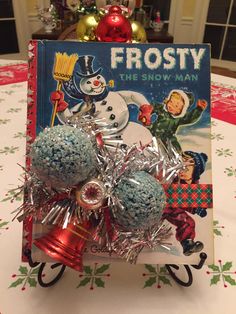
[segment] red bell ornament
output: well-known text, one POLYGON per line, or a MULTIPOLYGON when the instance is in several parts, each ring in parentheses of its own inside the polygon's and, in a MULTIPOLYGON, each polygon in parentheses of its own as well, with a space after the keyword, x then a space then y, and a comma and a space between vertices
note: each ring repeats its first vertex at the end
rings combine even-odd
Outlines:
POLYGON ((122 15, 122 11, 120 7, 118 6, 111 6, 107 15, 104 16, 100 21, 97 27, 96 32, 96 36, 98 40, 98 41, 109 42, 131 42, 132 34, 132 29, 129 20, 122 15))
POLYGON ((78 271, 82 271, 83 267, 82 259, 85 246, 87 241, 90 237, 90 233, 88 230, 90 226, 90 222, 85 222, 82 224, 68 224, 67 228, 65 229, 57 226, 44 236, 40 238, 34 240, 34 244, 43 251, 49 256, 55 260, 61 262, 61 263, 78 271))

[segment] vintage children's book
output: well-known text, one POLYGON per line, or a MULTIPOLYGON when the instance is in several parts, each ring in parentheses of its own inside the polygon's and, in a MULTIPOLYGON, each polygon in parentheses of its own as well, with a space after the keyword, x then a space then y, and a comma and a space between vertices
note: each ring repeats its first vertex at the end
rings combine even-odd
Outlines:
MULTIPOLYGON (((81 112, 99 112, 99 117, 104 117, 107 123, 116 130, 117 137, 121 138, 125 144, 130 145, 136 143, 149 144, 153 137, 161 140, 165 146, 169 140, 188 165, 178 176, 171 185, 165 188, 167 199, 167 205, 162 216, 172 228, 172 236, 166 244, 166 249, 162 247, 155 250, 145 250, 139 255, 138 263, 173 264, 198 264, 200 252, 205 252, 208 256, 207 263, 213 263, 213 229, 211 154, 210 131, 210 49, 208 45, 154 44, 85 43, 75 42, 47 41, 31 41, 29 49, 30 64, 29 83, 29 103, 27 132, 31 140, 54 119, 56 124, 65 124, 68 117, 74 117, 81 112), (77 54, 78 58, 73 71, 72 79, 62 82, 60 93, 55 93, 58 88, 53 70, 56 53, 77 54), (53 115, 53 104, 56 100, 58 104, 57 111, 53 115)), ((32 239, 39 237, 48 228, 36 223, 32 225, 28 220, 24 222, 24 247, 31 247, 32 239)), ((86 249, 85 259, 117 258, 110 255, 95 243, 89 243, 86 249)), ((49 260, 40 250, 33 246, 32 251, 34 260, 41 261, 49 260)))

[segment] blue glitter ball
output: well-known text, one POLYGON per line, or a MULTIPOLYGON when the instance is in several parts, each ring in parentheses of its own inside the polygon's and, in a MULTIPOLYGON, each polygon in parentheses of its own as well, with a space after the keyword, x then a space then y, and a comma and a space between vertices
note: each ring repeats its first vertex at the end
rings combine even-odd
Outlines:
POLYGON ((120 181, 115 189, 115 194, 124 208, 119 210, 116 214, 115 220, 120 226, 129 231, 135 229, 146 229, 156 223, 158 223, 162 215, 163 210, 165 206, 166 198, 164 190, 161 184, 151 175, 144 171, 139 171, 132 174, 133 176, 125 177, 120 181))
POLYGON ((83 133, 81 130, 65 125, 59 125, 54 127, 46 129, 38 135, 31 147, 31 157, 32 169, 41 180, 55 188, 66 188, 77 184, 86 179, 95 172, 96 164, 96 156, 94 147, 87 134, 83 133))

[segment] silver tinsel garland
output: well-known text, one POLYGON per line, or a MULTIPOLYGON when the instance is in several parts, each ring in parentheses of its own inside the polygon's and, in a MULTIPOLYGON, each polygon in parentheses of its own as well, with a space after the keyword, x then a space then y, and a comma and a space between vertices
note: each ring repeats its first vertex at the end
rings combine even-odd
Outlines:
POLYGON ((94 239, 102 245, 106 245, 109 250, 114 251, 121 257, 130 262, 135 262, 138 255, 144 247, 152 248, 158 245, 163 245, 170 234, 170 228, 164 224, 161 220, 155 222, 146 229, 127 230, 117 225, 116 220, 117 212, 124 210, 124 206, 115 192, 115 189, 123 177, 129 178, 132 173, 139 171, 144 171, 150 174, 162 184, 170 184, 183 167, 181 156, 169 141, 167 148, 158 140, 154 138, 150 144, 144 146, 135 144, 130 147, 124 145, 118 136, 109 134, 115 131, 110 129, 102 119, 98 119, 95 115, 81 114, 81 116, 68 120, 68 125, 81 130, 87 134, 96 149, 96 158, 97 160, 95 176, 76 186, 72 186, 65 189, 53 189, 45 182, 40 181, 35 174, 30 171, 26 171, 26 180, 23 187, 25 194, 24 202, 18 209, 16 216, 20 222, 27 216, 33 216, 34 220, 43 224, 52 224, 64 228, 76 218, 79 223, 85 220, 91 220, 94 227, 92 234, 94 239), (97 189, 93 190, 94 183, 90 184, 95 178, 102 201, 100 206, 96 208, 83 207, 77 198, 77 194, 87 183, 88 189, 84 191, 94 192, 96 198, 97 189))

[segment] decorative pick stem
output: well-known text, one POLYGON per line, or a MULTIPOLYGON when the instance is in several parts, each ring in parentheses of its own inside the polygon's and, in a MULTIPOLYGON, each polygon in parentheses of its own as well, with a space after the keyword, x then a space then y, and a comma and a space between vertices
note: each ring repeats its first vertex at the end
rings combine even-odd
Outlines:
MULTIPOLYGON (((57 110, 58 102, 60 101, 56 100, 54 106, 51 118, 50 127, 53 127, 55 122, 55 119, 57 110)), ((57 83, 57 89, 55 90, 60 91, 62 88, 62 83, 63 82, 59 81, 57 83)))

